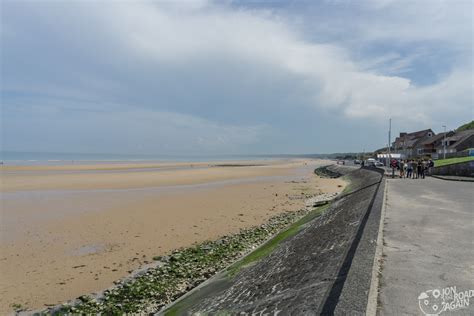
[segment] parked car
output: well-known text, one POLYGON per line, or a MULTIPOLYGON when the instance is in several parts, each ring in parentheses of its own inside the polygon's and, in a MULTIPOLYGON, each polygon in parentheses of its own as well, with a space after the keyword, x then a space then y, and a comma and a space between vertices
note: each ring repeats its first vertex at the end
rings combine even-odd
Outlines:
POLYGON ((361 161, 356 159, 355 161, 354 159, 354 164, 361 164, 361 161))
POLYGON ((378 161, 376 161, 375 164, 376 167, 383 167, 384 165, 382 162, 378 161))
POLYGON ((368 160, 367 158, 366 165, 367 166, 372 167, 370 166, 375 166, 376 160, 373 158, 369 158, 368 160))

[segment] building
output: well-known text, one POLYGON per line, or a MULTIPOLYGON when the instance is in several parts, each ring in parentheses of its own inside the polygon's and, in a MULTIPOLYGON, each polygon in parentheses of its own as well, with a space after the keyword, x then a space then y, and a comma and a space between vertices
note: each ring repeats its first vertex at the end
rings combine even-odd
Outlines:
MULTIPOLYGON (((445 136, 444 133, 442 133, 430 137, 426 136, 416 142, 415 148, 416 156, 421 157, 426 157, 437 158, 437 148, 441 145, 443 140, 445 136)), ((454 131, 446 132, 446 137, 454 135, 454 131)))
POLYGON ((431 129, 426 129, 420 131, 409 133, 401 132, 399 136, 395 140, 392 144, 394 149, 394 153, 399 153, 404 158, 408 158, 420 156, 425 156, 425 145, 421 146, 422 141, 427 143, 426 150, 429 151, 433 150, 435 153, 434 146, 432 150, 431 148, 433 145, 429 144, 430 139, 436 135, 431 129), (418 151, 419 148, 422 151, 418 151))
POLYGON ((440 143, 436 146, 437 158, 442 158, 444 154, 444 147, 446 144, 446 151, 447 157, 459 156, 455 154, 474 147, 474 129, 469 129, 471 130, 467 130, 456 132, 450 132, 450 134, 447 134, 446 141, 442 136, 440 143))

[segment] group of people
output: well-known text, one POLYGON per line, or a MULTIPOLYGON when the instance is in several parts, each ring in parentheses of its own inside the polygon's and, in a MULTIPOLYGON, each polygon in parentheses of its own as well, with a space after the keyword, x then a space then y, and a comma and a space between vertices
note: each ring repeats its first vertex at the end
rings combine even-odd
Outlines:
POLYGON ((399 160, 401 161, 393 160, 392 163, 392 167, 399 169, 399 174, 400 178, 418 179, 419 178, 424 179, 428 169, 434 167, 434 163, 431 159, 429 160, 420 160, 422 159, 417 160, 411 159, 413 160, 399 160))

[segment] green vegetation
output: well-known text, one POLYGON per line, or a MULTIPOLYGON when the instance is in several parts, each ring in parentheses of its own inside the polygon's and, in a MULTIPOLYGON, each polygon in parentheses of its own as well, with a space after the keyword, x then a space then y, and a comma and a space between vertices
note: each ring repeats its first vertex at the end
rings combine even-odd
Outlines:
POLYGON ((469 156, 467 157, 459 157, 444 159, 434 161, 435 165, 435 167, 445 166, 447 165, 465 162, 474 160, 474 156, 469 156))
POLYGON ((281 242, 294 235, 299 232, 303 225, 307 223, 313 219, 319 216, 328 208, 329 204, 316 208, 307 215, 288 227, 287 229, 279 233, 274 237, 263 245, 243 258, 243 259, 231 266, 228 270, 230 276, 233 276, 243 268, 251 264, 256 262, 270 254, 281 242))
POLYGON ((235 272, 240 268, 263 257, 268 254, 283 240, 295 234, 303 224, 320 214, 327 206, 311 211, 304 209, 298 211, 279 214, 269 219, 267 223, 248 229, 243 229, 237 234, 226 236, 214 241, 207 241, 191 247, 176 250, 167 256, 158 256, 154 258, 159 264, 156 268, 152 268, 133 278, 123 281, 117 281, 114 288, 104 291, 100 297, 84 296, 79 297, 73 304, 63 304, 59 310, 52 312, 57 314, 146 314, 155 312, 206 280, 219 271, 227 267, 236 260, 268 240, 271 236, 276 236, 231 269, 235 272), (290 225, 292 225, 280 234, 274 235, 290 225))
MULTIPOLYGON (((329 206, 329 204, 315 208, 306 215, 273 237, 261 246, 244 257, 239 261, 238 261, 231 266, 223 273, 222 278, 231 278, 242 269, 259 261, 268 255, 283 241, 294 235, 302 229, 304 225, 322 214, 329 206)), ((183 311, 190 302, 193 301, 199 300, 199 296, 197 297, 184 299, 175 304, 170 308, 165 311, 165 315, 170 316, 183 314, 183 311)), ((232 315, 233 313, 226 311, 220 311, 217 315, 232 315)))
POLYGON ((296 156, 300 158, 303 157, 309 158, 328 159, 343 159, 347 160, 358 159, 366 155, 370 155, 372 153, 366 152, 365 153, 359 152, 351 152, 347 153, 336 153, 318 154, 300 155, 296 156))
POLYGON ((462 131, 472 129, 474 129, 474 120, 470 122, 463 125, 462 125, 455 130, 457 131, 462 131))
POLYGON ((21 305, 23 304, 16 303, 14 303, 10 305, 15 311, 20 311, 24 309, 25 308, 21 305))
POLYGON ((339 178, 343 180, 346 182, 346 186, 345 187, 341 193, 343 195, 347 194, 353 190, 354 184, 347 176, 343 176, 343 177, 339 178))

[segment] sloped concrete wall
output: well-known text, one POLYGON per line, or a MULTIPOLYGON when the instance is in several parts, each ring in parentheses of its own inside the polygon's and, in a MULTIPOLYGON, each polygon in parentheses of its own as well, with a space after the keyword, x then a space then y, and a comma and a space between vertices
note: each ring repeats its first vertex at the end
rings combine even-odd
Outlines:
POLYGON ((341 166, 329 166, 330 171, 346 175, 350 183, 350 191, 336 198, 324 213, 301 226, 296 234, 279 242, 278 246, 269 254, 254 263, 243 268, 236 275, 230 275, 225 272, 216 276, 201 287, 195 289, 158 314, 165 315, 172 312, 181 315, 202 314, 277 315, 364 315, 365 311, 372 272, 372 267, 376 244, 373 242, 378 233, 381 203, 377 202, 379 187, 383 180, 383 170, 375 168, 349 168, 341 166))

